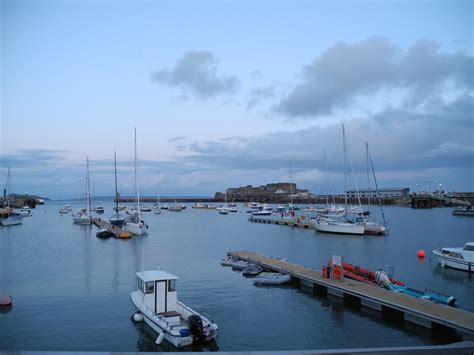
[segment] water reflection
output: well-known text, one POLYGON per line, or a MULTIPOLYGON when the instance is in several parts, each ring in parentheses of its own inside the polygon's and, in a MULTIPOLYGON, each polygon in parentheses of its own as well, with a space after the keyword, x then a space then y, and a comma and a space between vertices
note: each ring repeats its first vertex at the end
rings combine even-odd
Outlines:
POLYGON ((86 291, 86 295, 90 294, 91 286, 92 282, 91 269, 93 269, 92 263, 91 248, 91 238, 92 226, 82 226, 82 230, 84 250, 83 265, 84 273, 83 271, 84 279, 84 284, 86 291))
POLYGON ((138 333, 137 350, 141 352, 172 352, 183 351, 187 352, 192 351, 213 351, 211 352, 219 351, 219 345, 214 341, 204 344, 195 344, 178 349, 166 341, 164 341, 159 345, 156 344, 155 341, 157 337, 157 333, 150 327, 144 322, 140 323, 134 323, 134 326, 138 333))
POLYGON ((121 244, 118 243, 118 240, 114 240, 114 242, 117 241, 117 243, 114 243, 113 264, 113 271, 112 286, 115 294, 117 294, 119 285, 120 283, 119 279, 120 271, 120 248, 121 244))

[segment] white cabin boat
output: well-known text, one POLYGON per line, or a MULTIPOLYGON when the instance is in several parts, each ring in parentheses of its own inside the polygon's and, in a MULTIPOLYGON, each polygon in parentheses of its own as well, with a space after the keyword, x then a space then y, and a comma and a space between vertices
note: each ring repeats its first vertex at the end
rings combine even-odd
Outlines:
POLYGON ((254 278, 253 283, 257 285, 268 284, 283 284, 289 282, 292 276, 279 273, 269 272, 263 272, 254 278))
POLYGON ((179 349, 186 346, 199 341, 205 342, 215 340, 217 336, 218 327, 215 323, 189 307, 177 300, 176 282, 179 278, 165 271, 157 270, 143 271, 137 273, 138 290, 131 292, 131 299, 134 305, 139 310, 133 317, 135 321, 139 321, 144 320, 152 329, 158 333, 155 343, 160 344, 164 339, 179 349))
POLYGON ((462 270, 469 271, 474 271, 474 242, 467 242, 462 248, 458 247, 457 248, 447 247, 443 248, 440 250, 433 250, 432 253, 437 256, 441 265, 462 270))
POLYGON ((29 217, 32 216, 32 211, 30 207, 25 205, 26 206, 24 206, 20 209, 19 210, 19 214, 20 214, 25 217, 29 217))

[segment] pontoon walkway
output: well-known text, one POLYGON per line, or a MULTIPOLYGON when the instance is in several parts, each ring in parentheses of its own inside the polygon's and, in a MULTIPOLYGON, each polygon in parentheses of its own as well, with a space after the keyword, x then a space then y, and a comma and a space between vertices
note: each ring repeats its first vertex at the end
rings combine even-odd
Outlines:
POLYGON ((228 255, 243 260, 257 263, 267 269, 291 275, 294 279, 299 280, 301 286, 314 290, 318 290, 342 298, 351 297, 359 301, 361 305, 382 312, 390 311, 399 313, 405 321, 411 322, 431 329, 441 325, 474 335, 474 313, 456 308, 418 299, 404 294, 394 292, 348 279, 338 280, 323 278, 321 272, 317 270, 281 260, 260 255, 247 251, 228 252, 228 255))

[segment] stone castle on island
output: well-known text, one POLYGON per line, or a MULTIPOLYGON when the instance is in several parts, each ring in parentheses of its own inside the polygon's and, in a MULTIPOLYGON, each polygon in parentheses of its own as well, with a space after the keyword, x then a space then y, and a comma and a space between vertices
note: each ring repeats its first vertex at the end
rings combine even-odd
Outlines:
MULTIPOLYGON (((227 194, 227 201, 236 201, 249 202, 253 201, 266 202, 288 202, 290 198, 301 199, 311 198, 310 192, 305 189, 298 189, 296 183, 290 183, 284 182, 282 183, 272 183, 256 187, 249 185, 243 187, 233 188, 229 188, 226 190, 227 194)), ((217 200, 225 200, 225 193, 221 192, 216 192, 214 199, 217 200)))

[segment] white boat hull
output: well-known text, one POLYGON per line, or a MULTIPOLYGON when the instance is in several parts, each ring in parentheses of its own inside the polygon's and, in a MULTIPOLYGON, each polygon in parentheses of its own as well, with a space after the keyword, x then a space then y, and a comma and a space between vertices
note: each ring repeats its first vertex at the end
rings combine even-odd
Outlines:
POLYGON ((146 225, 142 223, 139 225, 135 223, 130 223, 132 224, 126 224, 124 227, 124 229, 135 235, 142 235, 146 233, 147 229, 146 225))
POLYGON ((365 227, 360 225, 349 223, 322 223, 316 222, 315 229, 320 232, 329 233, 341 234, 360 235, 364 235, 365 227))
POLYGON ((432 253, 437 256, 439 262, 442 266, 446 266, 452 268, 467 271, 469 271, 469 264, 470 266, 470 271, 474 271, 474 262, 470 262, 465 260, 463 260, 446 255, 445 255, 438 250, 433 250, 432 253))
POLYGON ((142 302, 143 296, 140 292, 136 291, 131 294, 132 304, 143 314, 144 320, 152 329, 158 333, 157 343, 164 339, 176 347, 181 348, 192 344, 194 336, 190 333, 189 336, 181 336, 180 330, 187 328, 186 322, 190 315, 197 315, 201 317, 206 334, 205 339, 207 341, 215 340, 217 337, 217 332, 218 326, 211 322, 207 318, 178 301, 177 300, 178 312, 180 315, 180 322, 168 322, 167 318, 159 314, 155 314, 152 309, 148 307, 142 302))
POLYGON ((88 225, 92 224, 92 220, 91 217, 82 218, 80 217, 76 217, 78 218, 73 217, 73 223, 76 224, 84 225, 88 225))
POLYGON ((253 282, 253 283, 258 285, 265 284, 283 284, 288 282, 291 280, 291 276, 277 273, 262 273, 256 277, 253 282))
POLYGON ((23 217, 21 216, 14 216, 16 217, 11 217, 5 218, 1 220, 1 224, 4 226, 9 226, 22 224, 23 217))

